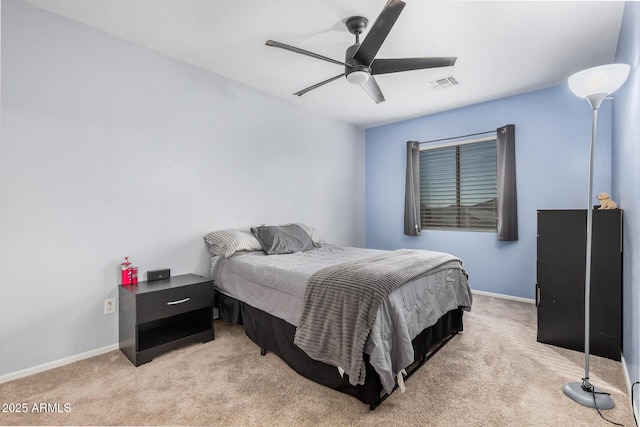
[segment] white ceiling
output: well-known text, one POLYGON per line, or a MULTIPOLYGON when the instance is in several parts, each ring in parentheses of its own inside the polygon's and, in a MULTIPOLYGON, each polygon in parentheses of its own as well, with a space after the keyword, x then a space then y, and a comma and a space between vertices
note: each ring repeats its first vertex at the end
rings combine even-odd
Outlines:
POLYGON ((349 16, 360 15, 369 18, 369 28, 384 6, 385 0, 24 0, 25 2, 66 17, 276 96, 305 109, 366 128, 562 84, 570 74, 585 68, 613 62, 623 10, 623 2, 567 2, 545 1, 524 2, 448 1, 406 0, 407 4, 377 56, 381 58, 428 56, 458 56, 455 67, 415 71, 375 76, 387 101, 376 105, 362 89, 341 78, 299 97, 291 95, 299 90, 344 72, 341 66, 265 45, 266 40, 271 39, 343 61, 345 49, 355 41, 342 22, 349 16), (461 85, 449 89, 432 90, 427 81, 452 75, 461 85))

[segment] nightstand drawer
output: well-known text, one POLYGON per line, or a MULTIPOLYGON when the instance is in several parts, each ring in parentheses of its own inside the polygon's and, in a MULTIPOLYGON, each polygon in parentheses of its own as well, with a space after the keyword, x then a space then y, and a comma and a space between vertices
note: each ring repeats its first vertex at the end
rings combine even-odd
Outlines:
POLYGON ((139 324, 188 312, 213 305, 214 293, 214 289, 211 282, 207 282, 188 286, 183 286, 175 288, 171 288, 156 292, 152 292, 137 296, 137 324, 139 324))

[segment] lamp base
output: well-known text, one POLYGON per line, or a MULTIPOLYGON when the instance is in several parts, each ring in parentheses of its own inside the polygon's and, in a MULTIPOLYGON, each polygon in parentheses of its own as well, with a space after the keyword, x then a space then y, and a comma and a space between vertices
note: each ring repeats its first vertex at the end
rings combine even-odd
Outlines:
POLYGON ((593 392, 584 390, 582 382, 571 382, 573 383, 568 383, 563 386, 563 393, 574 401, 584 406, 596 409, 603 410, 612 409, 615 405, 613 400, 609 394, 603 394, 606 393, 596 387, 593 387, 593 392))

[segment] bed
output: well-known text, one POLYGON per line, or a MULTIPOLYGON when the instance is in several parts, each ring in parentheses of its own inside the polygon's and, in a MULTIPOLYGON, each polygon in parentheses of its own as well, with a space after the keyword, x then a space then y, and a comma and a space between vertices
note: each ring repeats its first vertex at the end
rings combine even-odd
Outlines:
POLYGON ((404 380, 409 376, 463 328, 462 313, 471 308, 472 299, 462 261, 449 254, 427 251, 386 251, 339 246, 323 242, 314 229, 303 224, 220 230, 207 234, 204 239, 212 256, 211 274, 217 291, 217 306, 223 321, 244 325, 247 336, 260 347, 261 353, 273 352, 304 377, 354 397, 375 408, 398 387, 404 392, 404 380))

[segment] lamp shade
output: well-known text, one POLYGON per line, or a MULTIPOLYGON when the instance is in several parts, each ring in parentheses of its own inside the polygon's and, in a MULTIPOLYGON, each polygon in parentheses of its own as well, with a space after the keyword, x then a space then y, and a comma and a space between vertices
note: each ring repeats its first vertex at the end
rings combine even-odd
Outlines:
POLYGON ((583 98, 587 98, 591 95, 602 94, 609 95, 622 86, 629 74, 631 67, 627 64, 608 64, 587 69, 574 74, 569 77, 568 82, 569 87, 576 96, 583 98))

